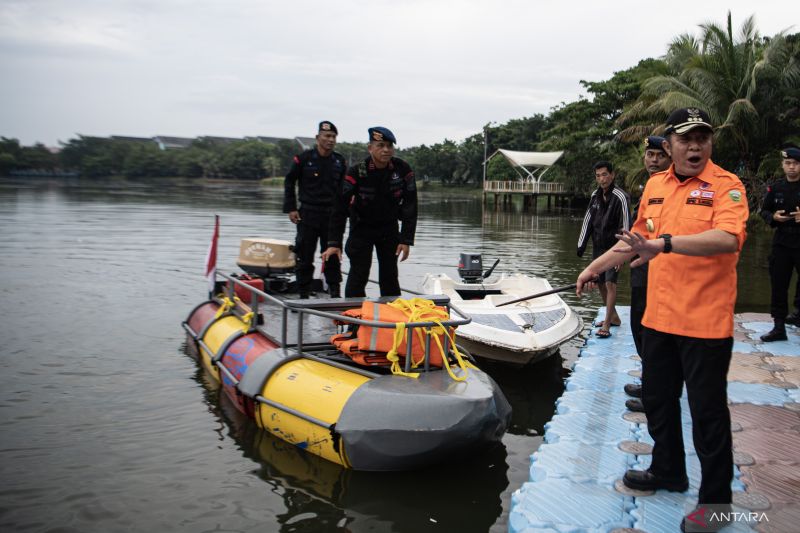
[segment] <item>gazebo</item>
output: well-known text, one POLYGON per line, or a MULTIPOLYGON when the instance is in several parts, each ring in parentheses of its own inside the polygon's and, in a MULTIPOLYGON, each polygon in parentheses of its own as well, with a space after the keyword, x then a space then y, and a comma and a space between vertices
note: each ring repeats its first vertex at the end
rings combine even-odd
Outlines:
POLYGON ((511 165, 520 177, 525 181, 539 183, 540 179, 553 164, 563 155, 563 151, 551 152, 525 152, 499 149, 486 159, 485 164, 498 154, 502 155, 511 165))

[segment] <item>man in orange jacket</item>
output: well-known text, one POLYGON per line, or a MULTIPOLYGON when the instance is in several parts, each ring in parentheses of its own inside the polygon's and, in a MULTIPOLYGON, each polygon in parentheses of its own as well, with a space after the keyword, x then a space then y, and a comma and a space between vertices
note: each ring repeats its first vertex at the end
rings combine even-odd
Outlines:
POLYGON ((707 525, 703 531, 716 531, 725 525, 724 520, 730 510, 733 469, 730 415, 727 404, 727 374, 732 354, 733 314, 737 287, 736 266, 746 235, 745 226, 749 213, 745 191, 740 179, 711 162, 713 130, 708 114, 696 108, 674 110, 668 117, 664 145, 673 162, 668 171, 651 177, 644 190, 637 219, 631 231, 623 231, 617 244, 605 254, 591 263, 578 277, 576 291, 579 296, 596 284, 592 282, 598 274, 639 255, 632 267, 649 262, 647 304, 643 320, 643 349, 647 363, 642 370, 642 399, 654 445, 651 465, 648 470, 628 470, 622 481, 627 487, 639 490, 687 491, 688 485, 681 421, 680 396, 685 381, 692 418, 694 446, 700 461, 702 474, 697 509, 681 522, 681 530, 691 530, 698 513, 705 513, 707 525))

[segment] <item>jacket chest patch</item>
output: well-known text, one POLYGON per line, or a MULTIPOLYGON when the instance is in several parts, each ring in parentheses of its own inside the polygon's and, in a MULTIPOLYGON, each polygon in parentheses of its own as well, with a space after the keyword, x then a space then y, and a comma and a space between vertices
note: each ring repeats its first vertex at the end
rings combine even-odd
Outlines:
POLYGON ((696 205, 709 207, 713 207, 713 199, 709 198, 703 198, 691 197, 686 199, 686 205, 696 205))

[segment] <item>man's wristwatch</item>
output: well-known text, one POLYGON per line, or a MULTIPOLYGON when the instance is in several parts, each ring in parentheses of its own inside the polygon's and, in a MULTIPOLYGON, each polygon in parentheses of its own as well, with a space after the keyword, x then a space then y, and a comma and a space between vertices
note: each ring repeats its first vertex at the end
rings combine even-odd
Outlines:
POLYGON ((664 247, 662 253, 669 253, 672 251, 671 234, 666 234, 666 233, 658 236, 658 237, 663 239, 664 241, 664 247))

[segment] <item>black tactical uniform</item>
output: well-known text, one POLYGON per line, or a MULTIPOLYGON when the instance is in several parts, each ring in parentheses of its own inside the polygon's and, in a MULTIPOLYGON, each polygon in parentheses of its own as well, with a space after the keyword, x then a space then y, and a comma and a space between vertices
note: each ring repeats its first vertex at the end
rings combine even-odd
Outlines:
POLYGON ((342 183, 341 193, 333 209, 328 246, 341 248, 347 219, 350 219, 350 230, 344 250, 350 261, 350 270, 345 289, 345 297, 362 297, 366 295, 365 288, 368 281, 374 247, 378 256, 380 292, 382 296, 399 296, 401 292, 398 277, 396 249, 399 244, 413 245, 417 219, 417 194, 414 174, 407 162, 393 156, 386 168, 378 169, 370 156, 362 162, 350 168, 342 183), (402 225, 398 231, 398 220, 402 225))
MULTIPOLYGON (((283 212, 288 213, 298 210, 294 186, 299 183, 300 220, 297 225, 297 229, 295 245, 297 286, 301 297, 307 297, 310 291, 314 268, 314 258, 318 241, 323 252, 327 244, 330 214, 335 197, 346 170, 346 163, 344 157, 336 151, 326 157, 321 156, 315 147, 295 157, 290 170, 285 179, 285 187, 283 212)), ((337 296, 342 279, 340 261, 335 256, 328 259, 323 265, 324 275, 332 295, 337 296)))
POLYGON ((788 311, 788 291, 793 270, 800 272, 800 224, 792 220, 781 222, 775 221, 773 216, 776 211, 784 210, 786 215, 800 209, 800 181, 790 182, 785 178, 768 187, 760 214, 765 221, 776 229, 774 234, 771 253, 769 259, 769 270, 771 281, 771 313, 777 330, 783 330, 788 311))

